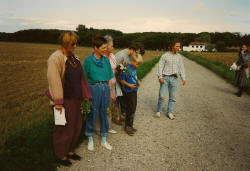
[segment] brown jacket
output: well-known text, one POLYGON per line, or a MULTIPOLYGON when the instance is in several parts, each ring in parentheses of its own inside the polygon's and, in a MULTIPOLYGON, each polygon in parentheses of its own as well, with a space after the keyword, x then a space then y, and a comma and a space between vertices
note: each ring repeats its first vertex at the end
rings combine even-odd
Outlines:
MULTIPOLYGON (((52 105, 57 104, 63 104, 63 82, 65 69, 65 65, 67 58, 60 50, 57 50, 49 57, 48 62, 47 78, 48 80, 49 88, 46 92, 46 94, 50 99, 52 101, 50 101, 52 105)), ((83 71, 82 72, 82 81, 81 79, 82 85, 82 97, 86 99, 90 99, 92 97, 90 91, 88 84, 88 82, 83 71)))

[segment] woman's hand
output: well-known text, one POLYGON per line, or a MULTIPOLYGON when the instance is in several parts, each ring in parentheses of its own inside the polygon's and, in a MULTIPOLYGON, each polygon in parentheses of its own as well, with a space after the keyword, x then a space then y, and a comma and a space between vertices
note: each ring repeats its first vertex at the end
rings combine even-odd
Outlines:
POLYGON ((112 101, 116 101, 116 99, 113 93, 114 92, 110 92, 110 98, 112 101))
POLYGON ((140 87, 141 83, 141 81, 139 79, 137 82, 138 89, 140 87))
POLYGON ((62 104, 59 104, 55 105, 55 108, 60 111, 60 115, 62 113, 63 105, 62 104))

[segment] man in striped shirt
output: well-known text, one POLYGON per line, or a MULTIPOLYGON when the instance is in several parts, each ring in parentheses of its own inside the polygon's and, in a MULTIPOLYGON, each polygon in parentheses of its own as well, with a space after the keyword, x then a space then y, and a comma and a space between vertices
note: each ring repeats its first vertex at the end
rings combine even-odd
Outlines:
POLYGON ((171 44, 171 51, 167 52, 161 56, 158 66, 157 74, 160 84, 159 97, 158 99, 157 112, 154 117, 160 117, 160 114, 162 111, 163 104, 168 90, 169 94, 169 98, 167 111, 167 115, 171 120, 174 119, 173 110, 174 112, 174 106, 176 102, 176 96, 178 81, 178 76, 179 74, 181 78, 183 87, 186 83, 185 78, 185 72, 182 57, 178 52, 180 48, 180 42, 178 41, 173 41, 171 44))

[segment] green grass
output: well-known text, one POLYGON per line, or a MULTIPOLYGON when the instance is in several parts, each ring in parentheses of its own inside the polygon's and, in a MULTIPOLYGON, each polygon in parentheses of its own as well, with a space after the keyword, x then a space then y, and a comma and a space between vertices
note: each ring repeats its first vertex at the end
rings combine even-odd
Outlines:
MULTIPOLYGON (((229 82, 233 84, 234 83, 235 73, 234 71, 230 71, 230 67, 224 65, 219 62, 211 61, 207 59, 202 57, 203 56, 196 56, 190 53, 181 51, 181 54, 189 59, 194 61, 209 69, 217 74, 229 82)), ((248 92, 246 93, 250 93, 250 80, 248 79, 247 87, 246 91, 248 92)))
POLYGON ((155 58, 149 61, 147 61, 141 64, 137 69, 138 80, 139 78, 140 80, 148 74, 155 65, 159 61, 160 57, 156 57, 158 58, 155 58))
MULTIPOLYGON (((53 115, 46 115, 44 112, 39 114, 46 116, 43 120, 35 123, 29 126, 20 128, 18 131, 9 136, 3 147, 0 151, 0 170, 7 171, 40 171, 38 170, 45 171, 49 171, 56 170, 56 168, 59 164, 57 163, 56 158, 53 151, 52 137, 53 129, 53 115)), ((137 70, 139 80, 142 79, 145 75, 151 71, 151 70, 159 60, 159 57, 157 57, 140 65, 137 70)), ((81 143, 85 137, 83 133, 85 132, 83 128, 81 137, 79 143, 81 143)))

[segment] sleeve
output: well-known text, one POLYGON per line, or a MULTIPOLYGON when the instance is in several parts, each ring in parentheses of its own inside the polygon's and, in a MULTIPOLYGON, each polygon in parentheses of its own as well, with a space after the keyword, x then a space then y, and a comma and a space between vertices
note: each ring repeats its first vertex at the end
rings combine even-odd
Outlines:
POLYGON ((162 78, 163 78, 163 71, 165 63, 165 55, 162 55, 158 64, 157 71, 157 73, 156 73, 159 79, 162 78))
POLYGON ((121 80, 125 80, 126 82, 126 76, 125 72, 122 72, 121 77, 120 75, 121 79, 121 80))
POLYGON ((108 68, 109 78, 110 79, 114 78, 114 74, 110 63, 108 59, 107 62, 108 68))
POLYGON ((89 68, 88 59, 85 59, 85 60, 83 64, 83 68, 82 66, 83 70, 83 71, 87 79, 89 78, 89 68))
POLYGON ((186 79, 184 66, 183 59, 183 58, 180 54, 179 62, 179 66, 178 64, 179 68, 179 72, 182 80, 185 80, 186 79))
POLYGON ((117 65, 121 64, 123 62, 124 58, 119 52, 117 53, 116 53, 115 57, 117 65))
POLYGON ((47 75, 48 83, 50 88, 49 90, 55 104, 63 104, 63 90, 62 81, 61 79, 59 70, 55 60, 51 59, 49 59, 48 62, 48 66, 47 75))

